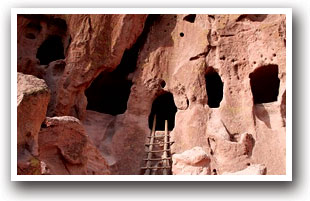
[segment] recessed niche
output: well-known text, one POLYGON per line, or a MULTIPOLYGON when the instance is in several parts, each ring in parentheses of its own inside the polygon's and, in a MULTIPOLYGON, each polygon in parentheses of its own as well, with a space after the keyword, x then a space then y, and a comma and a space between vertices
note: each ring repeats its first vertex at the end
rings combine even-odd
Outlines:
POLYGON ((166 82, 163 80, 161 80, 160 83, 161 88, 164 88, 166 86, 166 82))
POLYGON ((152 105, 151 113, 149 117, 149 128, 152 129, 154 117, 155 113, 156 115, 156 130, 164 130, 165 128, 165 120, 168 120, 168 130, 173 130, 175 123, 175 114, 177 111, 177 109, 174 102, 173 95, 170 93, 165 93, 155 99, 152 105))
POLYGON ((206 84, 206 88, 208 99, 208 104, 210 108, 218 108, 220 105, 221 100, 222 102, 223 96, 223 83, 219 75, 212 67, 208 67, 205 77, 206 84))
POLYGON ((29 22, 25 28, 25 32, 24 30, 25 36, 26 38, 31 39, 35 39, 40 32, 41 32, 42 28, 39 22, 30 22, 30 24, 29 22))
POLYGON ((187 15, 182 19, 191 23, 194 23, 195 22, 196 14, 188 14, 190 15, 187 15))
POLYGON ((132 81, 127 76, 135 70, 136 62, 136 58, 133 51, 127 50, 124 54, 122 60, 120 64, 114 71, 110 72, 102 72, 92 83, 88 89, 86 89, 85 93, 88 102, 87 106, 87 110, 91 110, 103 113, 114 115, 122 114, 126 111, 127 107, 127 102, 130 94, 130 90, 132 85, 132 81))
POLYGON ((280 81, 278 77, 278 66, 276 65, 268 65, 266 66, 262 66, 256 69, 249 75, 251 88, 253 96, 254 104, 267 103, 277 101, 279 90, 280 81))
POLYGON ((39 60, 41 65, 46 65, 53 61, 66 58, 65 57, 64 54, 64 48, 61 37, 56 35, 51 35, 53 36, 49 36, 41 45, 38 49, 36 56, 39 60))

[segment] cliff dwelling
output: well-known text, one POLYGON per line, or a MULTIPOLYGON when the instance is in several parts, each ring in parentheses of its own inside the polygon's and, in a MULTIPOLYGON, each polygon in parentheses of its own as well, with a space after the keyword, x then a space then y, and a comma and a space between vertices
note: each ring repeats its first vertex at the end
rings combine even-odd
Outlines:
POLYGON ((285 32, 286 16, 281 14, 252 15, 238 14, 188 14, 108 14, 80 14, 17 15, 17 76, 18 93, 17 118, 18 174, 65 175, 104 175, 108 174, 121 175, 155 174, 190 175, 223 175, 227 174, 278 175, 286 174, 286 36, 285 32))
POLYGON ((208 67, 207 70, 205 77, 206 83, 206 87, 208 98, 208 104, 210 108, 218 108, 220 105, 221 100, 222 102, 223 96, 223 83, 220 77, 216 71, 212 67, 208 67))
POLYGON ((173 99, 173 95, 170 93, 166 93, 162 95, 161 95, 155 99, 152 105, 152 109, 149 118, 149 128, 152 129, 152 127, 154 119, 154 115, 156 114, 156 130, 163 131, 165 130, 165 120, 169 121, 168 122, 168 130, 171 131, 173 130, 175 122, 175 114, 177 110, 173 99))
POLYGON ((256 69, 249 75, 250 79, 251 88, 253 95, 254 102, 255 104, 264 103, 274 102, 278 100, 277 99, 279 92, 280 79, 278 77, 278 66, 276 65, 270 65, 266 66, 263 66, 256 69))

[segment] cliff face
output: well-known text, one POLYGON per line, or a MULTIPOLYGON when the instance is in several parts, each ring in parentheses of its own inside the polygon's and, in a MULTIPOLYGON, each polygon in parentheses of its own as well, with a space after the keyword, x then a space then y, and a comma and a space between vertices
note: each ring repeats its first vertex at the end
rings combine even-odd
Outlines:
MULTIPOLYGON (((115 174, 139 174, 145 155, 144 144, 152 126, 153 115, 157 114, 157 130, 163 130, 163 121, 167 118, 171 137, 175 142, 171 147, 173 153, 180 154, 194 148, 208 155, 208 170, 206 174, 226 174, 251 170, 260 167, 252 174, 285 174, 286 156, 285 106, 286 78, 285 15, 177 15, 18 15, 18 72, 22 74, 30 74, 44 80, 48 87, 51 95, 47 108, 40 110, 47 122, 60 122, 53 127, 39 127, 40 122, 34 125, 39 141, 22 147, 50 169, 49 173, 76 174, 115 174), (81 161, 70 161, 64 152, 58 151, 61 144, 65 144, 72 152, 70 142, 61 142, 64 138, 58 132, 58 125, 72 124, 63 116, 72 116, 79 127, 78 131, 67 132, 67 136, 81 136, 71 142, 81 146, 77 154, 81 161), (40 136, 57 135, 58 142, 47 142, 59 148, 51 152, 44 139, 40 140, 40 136), (48 158, 49 153, 55 154, 63 159, 57 161, 59 172, 48 158), (40 153, 30 152, 37 149, 40 153), (39 148, 32 148, 36 143, 39 148)), ((180 170, 172 173, 182 172, 182 167, 171 168, 180 170)), ((20 129, 17 136, 25 136, 20 129)), ((185 172, 191 172, 189 167, 184 167, 185 172)))

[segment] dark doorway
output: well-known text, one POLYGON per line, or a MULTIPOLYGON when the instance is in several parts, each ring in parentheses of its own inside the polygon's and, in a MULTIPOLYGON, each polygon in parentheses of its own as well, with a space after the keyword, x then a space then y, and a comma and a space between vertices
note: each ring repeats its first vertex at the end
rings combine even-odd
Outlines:
POLYGON ((223 83, 219 75, 212 67, 208 67, 205 77, 206 83, 206 88, 208 99, 208 104, 210 108, 218 108, 220 105, 221 100, 222 102, 223 96, 223 83))
POLYGON ((105 113, 113 115, 121 114, 125 112, 127 108, 127 103, 129 96, 132 82, 121 76, 116 72, 109 73, 102 73, 94 80, 89 88, 85 92, 86 97, 88 102, 87 106, 87 110, 91 110, 96 111, 101 113, 105 113))
POLYGON ((38 49, 36 56, 39 60, 41 65, 46 65, 53 61, 60 59, 64 59, 65 58, 64 53, 64 49, 61 37, 60 36, 52 35, 54 36, 49 36, 41 45, 38 49))
POLYGON ((266 65, 268 66, 263 66, 256 69, 249 75, 250 79, 250 83, 254 101, 254 104, 266 103, 271 102, 277 101, 279 90, 280 81, 278 77, 278 66, 276 65, 266 65))
POLYGON ((130 94, 130 90, 132 85, 132 81, 128 79, 128 75, 134 71, 136 66, 136 58, 137 57, 133 56, 134 51, 126 50, 118 67, 114 71, 110 72, 102 72, 92 83, 88 89, 86 89, 85 93, 88 102, 87 109, 103 113, 114 115, 122 114, 126 111, 127 107, 127 102, 130 94))
POLYGON ((152 105, 152 108, 151 113, 149 117, 149 128, 152 129, 154 114, 156 114, 156 130, 164 130, 165 128, 165 120, 168 120, 168 130, 173 130, 175 122, 175 114, 177 110, 177 109, 174 102, 173 95, 170 93, 166 93, 156 98, 152 105))

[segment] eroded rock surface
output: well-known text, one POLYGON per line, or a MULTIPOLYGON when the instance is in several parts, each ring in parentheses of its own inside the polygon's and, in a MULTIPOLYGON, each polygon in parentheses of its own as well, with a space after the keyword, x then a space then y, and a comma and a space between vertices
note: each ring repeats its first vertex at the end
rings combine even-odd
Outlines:
POLYGON ((175 175, 210 175, 211 173, 209 165, 210 163, 210 159, 207 154, 201 147, 195 147, 191 149, 184 152, 180 154, 174 154, 172 158, 173 163, 172 166, 172 174, 175 175))
POLYGON ((41 125, 45 118, 48 102, 50 98, 50 93, 48 88, 44 80, 35 77, 31 75, 26 75, 18 72, 17 77, 17 138, 18 152, 21 152, 25 149, 29 151, 32 155, 38 155, 38 135, 41 125))
MULTIPOLYGON (((251 164, 265 164, 267 174, 286 174, 286 166, 286 23, 285 15, 248 15, 241 14, 227 15, 223 14, 215 15, 200 14, 194 15, 163 15, 18 15, 18 72, 34 75, 45 80, 52 93, 47 112, 48 117, 61 116, 74 116, 82 122, 85 131, 77 131, 82 140, 84 132, 87 143, 77 159, 63 158, 75 167, 79 163, 78 173, 89 174, 97 169, 106 169, 97 167, 102 159, 110 166, 112 174, 139 174, 145 157, 145 143, 150 132, 152 108, 153 102, 163 95, 170 93, 176 109, 173 120, 169 120, 171 140, 176 141, 171 147, 173 153, 177 155, 198 146, 208 155, 211 174, 221 174, 225 172, 237 172, 245 169, 251 164), (85 165, 83 158, 87 156, 85 149, 91 151, 89 166, 85 165), (47 54, 46 49, 52 44, 54 49, 47 54), (110 111, 114 108, 123 108, 119 111, 110 111), (120 106, 118 98, 123 100, 120 106), (96 160, 97 153, 101 156, 96 160)), ((59 149, 58 155, 66 154, 59 149)), ((64 174, 69 172, 61 166, 64 174)))
POLYGON ((225 172, 221 175, 265 175, 266 173, 266 167, 262 165, 252 165, 243 170, 235 172, 229 173, 231 172, 225 172))
POLYGON ((45 123, 44 123, 39 135, 40 159, 46 164, 49 174, 108 174, 109 172, 106 162, 93 144, 89 140, 82 125, 78 119, 68 116, 61 117, 55 117, 51 118, 47 117, 45 123))

